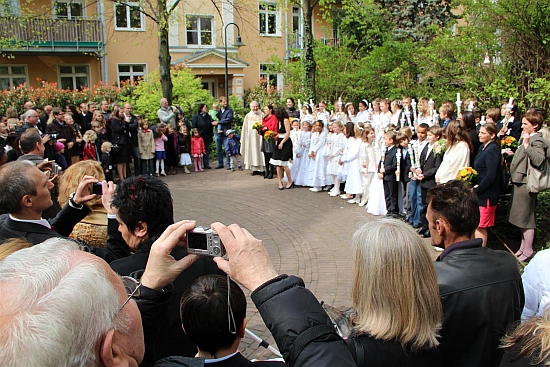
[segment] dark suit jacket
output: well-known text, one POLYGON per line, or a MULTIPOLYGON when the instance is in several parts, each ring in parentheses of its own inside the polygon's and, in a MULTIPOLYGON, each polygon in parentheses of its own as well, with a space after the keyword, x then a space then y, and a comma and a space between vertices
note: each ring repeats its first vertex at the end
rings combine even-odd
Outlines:
MULTIPOLYGON (((521 123, 521 119, 516 117, 514 117, 514 121, 508 124, 508 129, 511 133, 501 136, 501 140, 502 139, 506 138, 507 135, 512 136, 518 140, 519 141, 522 132, 521 123)), ((499 131, 502 129, 503 125, 502 120, 497 123, 497 127, 499 131)))
POLYGON ((82 128, 84 132, 91 129, 91 122, 93 117, 93 113, 87 111, 85 115, 80 114, 82 123, 82 128))
POLYGON ((127 137, 129 146, 132 147, 138 147, 138 122, 136 116, 131 114, 130 117, 130 121, 127 125, 127 132, 128 136, 127 137))
POLYGON ((434 157, 433 151, 431 148, 428 152, 429 144, 427 144, 422 151, 420 155, 420 167, 425 178, 421 182, 421 187, 426 188, 430 188, 436 185, 435 175, 443 159, 443 154, 434 157))
POLYGON ((219 362, 204 364, 204 358, 194 358, 173 356, 162 359, 155 363, 154 367, 200 367, 204 366, 219 367, 284 367, 286 366, 284 362, 272 361, 265 361, 251 362, 241 354, 237 352, 237 354, 225 360, 219 362))
POLYGON ((90 209, 85 206, 80 210, 73 208, 66 204, 56 217, 52 219, 50 223, 52 227, 51 229, 39 224, 15 221, 10 218, 8 214, 0 215, 0 242, 12 238, 23 238, 32 244, 35 245, 53 237, 68 237, 72 231, 75 224, 77 223, 90 213, 90 209))
POLYGON ((218 130, 220 130, 220 125, 222 130, 225 137, 225 132, 229 129, 231 129, 233 121, 233 110, 229 107, 228 107, 223 111, 223 113, 221 108, 219 109, 217 113, 218 121, 218 130))
MULTIPOLYGON (((81 210, 73 208, 67 203, 59 213, 50 222, 52 229, 48 228, 39 224, 14 221, 6 214, 0 216, 0 244, 6 240, 12 238, 23 238, 33 245, 38 244, 50 238, 59 238, 68 237, 72 231, 75 224, 79 222, 90 213, 90 209, 85 205, 81 210)), ((86 250, 102 258, 107 262, 129 255, 129 250, 118 231, 118 222, 114 219, 108 219, 108 232, 109 238, 106 248, 97 248, 89 245, 86 250)))
POLYGON ((410 180, 409 175, 411 167, 411 160, 407 148, 402 148, 400 147, 401 152, 400 173, 400 181, 403 182, 409 182, 410 180))
POLYGON ((500 192, 499 178, 501 170, 501 152, 496 143, 492 142, 485 147, 481 146, 475 159, 472 167, 479 173, 479 181, 477 185, 473 190, 478 197, 479 205, 484 207, 487 206, 487 198, 490 202, 490 206, 494 206, 498 203, 500 192))
MULTIPOLYGON (((396 181, 397 159, 396 155, 397 149, 394 145, 385 153, 384 164, 384 169, 385 171, 383 175, 383 181, 396 181)), ((381 161, 378 168, 380 168, 381 161)))

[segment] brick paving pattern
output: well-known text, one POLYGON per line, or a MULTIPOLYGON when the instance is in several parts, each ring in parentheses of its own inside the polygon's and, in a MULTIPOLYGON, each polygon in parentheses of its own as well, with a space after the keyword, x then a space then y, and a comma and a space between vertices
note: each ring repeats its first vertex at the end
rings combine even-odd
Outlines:
MULTIPOLYGON (((311 290, 319 300, 336 307, 351 305, 350 295, 351 275, 350 236, 357 226, 376 217, 367 213, 365 209, 348 203, 340 198, 332 198, 326 193, 313 193, 302 187, 296 187, 290 190, 277 190, 277 179, 267 180, 260 176, 251 176, 249 171, 229 171, 224 168, 219 170, 212 169, 197 173, 185 174, 181 173, 163 178, 171 190, 174 202, 175 220, 190 219, 196 220, 198 225, 207 226, 216 221, 227 225, 236 223, 250 231, 255 237, 264 241, 276 270, 281 274, 295 275, 303 278, 307 288, 311 290)), ((248 300, 247 317, 248 321, 247 328, 276 347, 271 336, 249 296, 249 292, 245 291, 248 300)), ((276 357, 246 334, 239 349, 248 358, 268 359, 276 357)))

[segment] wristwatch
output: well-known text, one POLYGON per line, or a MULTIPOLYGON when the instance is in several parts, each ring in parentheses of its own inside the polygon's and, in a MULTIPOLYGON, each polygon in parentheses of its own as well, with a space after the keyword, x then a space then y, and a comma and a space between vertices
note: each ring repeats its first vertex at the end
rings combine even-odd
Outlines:
POLYGON ((83 210, 84 205, 83 203, 79 204, 75 204, 77 203, 73 199, 76 193, 77 192, 72 192, 69 196, 69 205, 75 209, 81 210, 82 208, 83 210))

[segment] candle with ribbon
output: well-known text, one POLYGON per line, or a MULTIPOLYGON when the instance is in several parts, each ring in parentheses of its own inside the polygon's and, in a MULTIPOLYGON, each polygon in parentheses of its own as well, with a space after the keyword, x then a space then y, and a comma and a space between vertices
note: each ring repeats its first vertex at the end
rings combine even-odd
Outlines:
POLYGON ((483 125, 486 123, 485 116, 483 116, 485 115, 481 116, 480 124, 483 125))
POLYGON ((301 101, 302 100, 298 99, 298 107, 301 111, 302 106, 301 101))
POLYGON ((400 175, 401 157, 402 156, 401 149, 398 147, 395 148, 397 149, 396 156, 397 163, 396 176, 396 181, 400 181, 400 175))
POLYGON ((405 114, 407 111, 403 112, 402 111, 400 121, 401 127, 404 127, 406 122, 405 114))
POLYGON ((338 97, 338 102, 337 104, 339 108, 339 111, 342 111, 342 107, 343 103, 342 102, 341 97, 338 97))
POLYGON ((457 109, 457 114, 461 112, 462 101, 460 99, 460 93, 457 93, 457 99, 456 103, 457 109))
POLYGON ((428 103, 429 105, 429 112, 431 117, 433 117, 434 109, 434 103, 433 99, 430 99, 428 103))
POLYGON ((468 111, 473 112, 474 108, 474 102, 472 101, 470 101, 468 107, 468 111))
POLYGON ((435 113, 434 111, 432 118, 432 126, 436 126, 439 125, 439 116, 436 111, 435 113))
POLYGON ((373 114, 372 103, 369 103, 369 106, 367 112, 368 110, 368 121, 371 122, 373 121, 373 114))
POLYGON ((417 121, 417 112, 416 108, 417 104, 415 99, 412 99, 411 104, 412 111, 413 113, 413 118, 415 124, 417 121))
POLYGON ((414 148, 412 143, 409 143, 408 146, 408 152, 411 160, 411 164, 412 168, 416 169, 417 168, 417 164, 416 157, 414 153, 414 148))

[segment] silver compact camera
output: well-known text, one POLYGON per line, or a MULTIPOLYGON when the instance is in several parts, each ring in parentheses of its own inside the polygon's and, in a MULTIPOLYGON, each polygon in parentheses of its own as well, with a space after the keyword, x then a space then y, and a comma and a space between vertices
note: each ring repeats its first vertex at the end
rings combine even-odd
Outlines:
POLYGON ((225 255, 225 250, 221 241, 217 233, 213 229, 198 226, 191 231, 187 232, 186 236, 187 240, 187 247, 188 253, 200 255, 205 255, 215 257, 221 257, 225 255))

